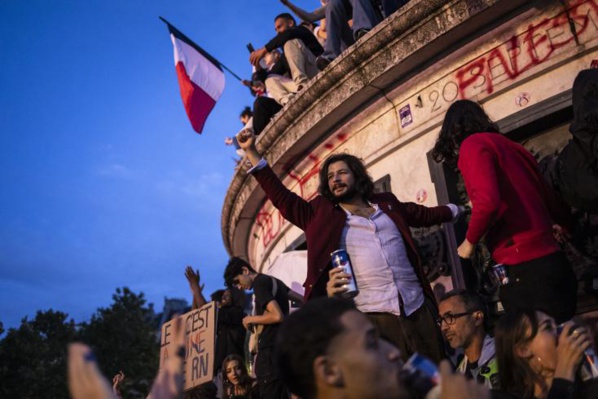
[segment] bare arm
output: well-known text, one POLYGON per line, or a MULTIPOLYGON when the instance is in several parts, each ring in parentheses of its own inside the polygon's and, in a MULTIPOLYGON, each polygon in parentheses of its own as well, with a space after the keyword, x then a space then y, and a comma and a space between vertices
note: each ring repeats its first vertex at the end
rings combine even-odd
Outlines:
POLYGON ((288 0, 281 0, 281 3, 287 7, 301 19, 309 22, 313 22, 321 20, 325 18, 325 7, 321 7, 317 9, 312 12, 309 12, 295 5, 288 0))
POLYGON ((113 392, 106 378, 101 374, 92 351, 88 346, 80 343, 71 343, 68 347, 68 361, 67 365, 69 390, 73 399, 116 399, 117 397, 113 392))
POLYGON ((185 328, 183 319, 179 316, 175 316, 177 320, 173 324, 173 332, 172 337, 176 350, 175 354, 167 358, 164 363, 153 382, 152 387, 147 399, 172 399, 181 398, 183 394, 183 378, 184 366, 183 362, 185 355, 185 328))
MULTIPOLYGON (((315 213, 314 209, 310 203, 284 186, 276 174, 266 164, 264 167, 256 169, 251 172, 256 178, 259 183, 274 206, 278 209, 285 219, 292 223, 301 229, 305 230, 314 217, 315 213)), ((251 129, 243 129, 237 136, 237 138, 240 148, 244 150, 249 161, 254 167, 260 163, 261 158, 255 147, 255 136, 251 129)))
POLYGON ((263 325, 266 324, 277 324, 283 322, 284 316, 278 304, 274 299, 267 304, 266 310, 263 315, 258 315, 248 316, 243 319, 243 325, 247 328, 249 324, 263 325))
POLYGON ((120 387, 125 378, 124 372, 123 371, 119 371, 113 378, 113 392, 118 398, 122 398, 120 387))
POLYGON ((199 271, 194 271, 191 266, 187 266, 185 272, 185 276, 189 282, 190 288, 193 294, 193 309, 199 308, 205 305, 207 302, 203 294, 203 290, 204 286, 200 284, 200 278, 199 271))

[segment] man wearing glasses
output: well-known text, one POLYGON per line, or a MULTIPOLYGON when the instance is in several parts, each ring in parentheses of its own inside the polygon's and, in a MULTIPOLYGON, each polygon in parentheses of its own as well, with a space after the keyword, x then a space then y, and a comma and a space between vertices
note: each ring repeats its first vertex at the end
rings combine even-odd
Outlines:
POLYGON ((494 338, 486 333, 486 305, 480 296, 467 290, 454 290, 444 295, 439 302, 439 313, 438 324, 446 340, 453 349, 462 348, 465 355, 456 369, 467 377, 485 385, 491 389, 498 389, 498 369, 495 354, 494 338))

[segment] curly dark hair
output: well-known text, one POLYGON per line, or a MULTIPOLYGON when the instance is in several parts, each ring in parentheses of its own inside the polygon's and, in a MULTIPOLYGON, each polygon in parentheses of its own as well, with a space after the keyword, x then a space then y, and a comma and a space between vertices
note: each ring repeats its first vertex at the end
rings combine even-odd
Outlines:
POLYGON ((236 277, 243 273, 242 267, 246 267, 251 273, 256 271, 250 266, 248 262, 238 257, 231 257, 225 269, 224 274, 225 285, 228 287, 233 287, 234 285, 233 281, 235 277, 236 277))
POLYGON ((478 103, 468 100, 458 100, 451 105, 447 111, 444 120, 440 133, 432 152, 433 159, 438 163, 445 162, 451 166, 455 166, 459 155, 459 149, 463 141, 472 134, 486 132, 499 133, 498 127, 487 115, 478 103))
POLYGON ((342 161, 346 163, 349 168, 352 172, 355 178, 355 190, 361 195, 364 200, 368 200, 374 192, 374 186, 372 178, 368 173, 363 163, 360 159, 353 155, 345 153, 330 155, 324 162, 319 171, 319 194, 329 199, 334 202, 338 201, 330 190, 328 183, 328 170, 330 165, 336 162, 342 161))

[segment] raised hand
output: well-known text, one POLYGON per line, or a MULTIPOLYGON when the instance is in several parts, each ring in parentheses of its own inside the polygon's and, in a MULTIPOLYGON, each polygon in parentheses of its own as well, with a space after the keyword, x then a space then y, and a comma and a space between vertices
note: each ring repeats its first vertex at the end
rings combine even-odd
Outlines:
POLYGON ((147 399, 173 399, 182 397, 183 391, 183 362, 185 355, 185 328, 183 318, 175 314, 176 321, 173 325, 173 330, 172 339, 177 348, 176 352, 167 358, 163 366, 159 371, 153 384, 147 399))
POLYGON ((185 272, 185 276, 187 279, 192 290, 195 288, 199 288, 201 292, 205 286, 205 284, 200 284, 200 275, 198 270, 194 271, 192 267, 191 266, 187 266, 185 272))
POLYGON ((241 149, 248 151, 254 148, 255 148, 255 136, 252 129, 242 129, 237 135, 237 140, 241 149))
POLYGON ((73 343, 68 346, 68 382, 69 390, 73 399, 117 399, 107 380, 101 373, 98 368, 94 354, 87 345, 80 343, 73 343))
POLYGON ((120 384, 124 381, 125 377, 124 373, 123 371, 119 371, 113 378, 112 382, 113 382, 113 393, 119 397, 121 397, 120 384))
POLYGON ((187 279, 191 290, 193 295, 193 309, 195 309, 204 306, 207 302, 203 294, 203 290, 206 284, 200 284, 200 277, 199 270, 194 271, 191 266, 187 266, 185 270, 185 276, 187 279))

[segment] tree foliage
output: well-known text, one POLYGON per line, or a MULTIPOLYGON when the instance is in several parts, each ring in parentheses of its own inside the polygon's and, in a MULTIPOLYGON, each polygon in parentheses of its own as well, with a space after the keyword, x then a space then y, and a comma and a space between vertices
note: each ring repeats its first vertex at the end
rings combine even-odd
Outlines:
POLYGON ((33 320, 23 319, 19 328, 9 328, 0 342, 0 398, 51 398, 56 399, 69 398, 66 368, 68 342, 83 341, 94 349, 101 370, 109 380, 120 370, 124 371, 126 378, 122 388, 123 398, 145 398, 158 368, 159 352, 153 309, 147 305, 143 293, 135 294, 127 288, 121 288, 112 296, 113 302, 108 308, 100 308, 94 313, 89 321, 78 325, 63 312, 51 310, 37 312, 36 316, 33 320))
POLYGON ((24 318, 19 329, 10 328, 0 345, 0 397, 5 398, 68 398, 66 378, 66 353, 67 343, 73 341, 76 335, 76 328, 72 319, 67 322, 67 314, 49 309, 45 311, 38 311, 35 318, 30 321, 24 318))
POLYGON ((79 333, 80 339, 94 349, 100 368, 106 376, 111 378, 122 369, 126 377, 122 387, 123 397, 129 398, 146 396, 157 371, 159 359, 159 349, 154 322, 154 313, 152 308, 146 305, 146 300, 143 293, 136 294, 126 288, 117 289, 110 307, 98 309, 89 322, 82 324, 79 333))

